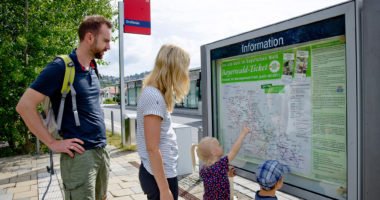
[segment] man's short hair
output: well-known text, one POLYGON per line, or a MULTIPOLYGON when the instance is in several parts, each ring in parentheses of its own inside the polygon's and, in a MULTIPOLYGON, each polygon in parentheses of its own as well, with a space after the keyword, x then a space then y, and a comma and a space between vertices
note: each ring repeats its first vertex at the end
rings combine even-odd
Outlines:
POLYGON ((89 32, 90 32, 96 36, 98 33, 100 29, 103 24, 107 25, 107 27, 111 29, 112 27, 112 23, 104 17, 99 15, 91 15, 93 16, 89 16, 85 17, 83 21, 80 25, 78 31, 78 33, 80 41, 83 41, 86 33, 89 32))

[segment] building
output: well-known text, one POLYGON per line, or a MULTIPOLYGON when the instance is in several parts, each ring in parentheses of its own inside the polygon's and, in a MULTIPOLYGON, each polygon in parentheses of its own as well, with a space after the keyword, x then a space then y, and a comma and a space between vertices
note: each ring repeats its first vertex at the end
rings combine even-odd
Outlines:
POLYGON ((101 90, 101 96, 105 99, 112 98, 117 97, 115 96, 119 93, 118 88, 120 87, 116 86, 111 86, 103 88, 101 90))
MULTIPOLYGON (((175 104, 175 108, 174 112, 177 113, 190 114, 201 115, 201 94, 200 83, 201 73, 200 68, 190 69, 189 75, 190 77, 190 89, 189 93, 182 102, 175 104)), ((126 82, 125 96, 126 102, 126 107, 133 108, 137 107, 137 99, 141 93, 142 87, 142 83, 143 79, 137 79, 139 80, 134 80, 126 82)))

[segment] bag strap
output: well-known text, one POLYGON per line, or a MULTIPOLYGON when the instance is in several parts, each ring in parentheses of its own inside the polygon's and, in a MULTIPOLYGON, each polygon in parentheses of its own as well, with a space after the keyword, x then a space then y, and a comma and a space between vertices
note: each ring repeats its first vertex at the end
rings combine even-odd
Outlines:
POLYGON ((62 60, 64 61, 65 65, 65 74, 64 79, 61 90, 61 94, 67 93, 66 94, 71 90, 70 85, 74 82, 75 72, 75 66, 73 62, 69 56, 70 55, 60 55, 56 57, 63 59, 62 60))
POLYGON ((59 110, 57 118, 57 128, 60 132, 62 120, 64 108, 65 100, 68 93, 69 92, 71 92, 72 100, 72 108, 74 115, 76 126, 80 126, 79 117, 77 109, 76 98, 76 92, 73 86, 73 84, 75 76, 75 66, 69 55, 60 55, 56 57, 63 59, 62 60, 64 61, 65 65, 65 73, 63 82, 61 90, 61 95, 62 93, 61 100, 59 110))

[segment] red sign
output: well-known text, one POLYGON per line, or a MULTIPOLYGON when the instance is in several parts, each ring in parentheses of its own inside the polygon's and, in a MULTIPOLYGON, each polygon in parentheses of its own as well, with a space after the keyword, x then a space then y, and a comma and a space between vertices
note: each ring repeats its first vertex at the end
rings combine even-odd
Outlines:
POLYGON ((124 0, 124 32, 126 33, 130 33, 141 34, 150 35, 151 33, 151 29, 150 8, 150 0, 124 0))

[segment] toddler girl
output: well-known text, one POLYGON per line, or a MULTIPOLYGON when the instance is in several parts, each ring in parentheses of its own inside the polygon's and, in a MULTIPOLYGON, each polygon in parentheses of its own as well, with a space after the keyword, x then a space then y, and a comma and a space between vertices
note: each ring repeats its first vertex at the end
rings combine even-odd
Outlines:
POLYGON ((203 161, 203 165, 200 171, 200 175, 203 180, 204 184, 204 200, 230 200, 230 186, 228 176, 228 165, 230 161, 234 159, 240 149, 244 139, 251 129, 244 127, 235 143, 233 145, 230 152, 225 156, 223 156, 223 150, 217 139, 210 137, 206 137, 201 140, 198 146, 197 150, 197 154, 200 160, 203 161))

